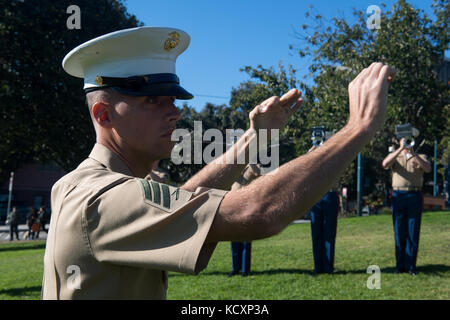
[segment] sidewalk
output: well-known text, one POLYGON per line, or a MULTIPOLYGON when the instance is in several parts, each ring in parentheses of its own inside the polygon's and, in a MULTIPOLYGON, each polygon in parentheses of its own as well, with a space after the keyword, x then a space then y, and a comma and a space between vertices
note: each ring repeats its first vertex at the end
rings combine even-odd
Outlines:
MULTIPOLYGON (((10 239, 10 226, 8 225, 1 225, 0 228, 0 242, 9 241, 10 239)), ((28 230, 28 226, 24 224, 18 226, 19 236, 20 241, 30 241, 28 240, 22 240, 24 235, 28 230)), ((35 240, 44 240, 47 238, 47 233, 44 231, 40 231, 39 238, 37 239, 35 237, 35 240)), ((48 231, 49 225, 50 224, 46 224, 46 228, 48 231)), ((14 241, 18 241, 15 238, 15 234, 14 237, 14 241)))
POLYGON ((312 221, 304 219, 299 219, 301 220, 296 220, 291 223, 294 224, 298 224, 309 223, 312 221))

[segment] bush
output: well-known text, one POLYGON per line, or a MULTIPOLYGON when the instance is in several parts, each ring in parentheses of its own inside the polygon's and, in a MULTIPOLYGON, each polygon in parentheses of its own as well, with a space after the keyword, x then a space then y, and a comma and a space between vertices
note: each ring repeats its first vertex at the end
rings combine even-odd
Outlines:
POLYGON ((391 209, 388 207, 383 207, 377 210, 377 214, 382 214, 383 216, 383 214, 387 215, 391 215, 392 213, 391 209))

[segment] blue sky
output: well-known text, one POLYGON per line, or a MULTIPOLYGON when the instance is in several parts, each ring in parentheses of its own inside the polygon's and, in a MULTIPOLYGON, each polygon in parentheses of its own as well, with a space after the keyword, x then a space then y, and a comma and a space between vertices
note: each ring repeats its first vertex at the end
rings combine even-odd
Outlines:
MULTIPOLYGON (((224 1, 214 0, 158 0, 126 0, 125 4, 128 10, 147 26, 160 26, 180 28, 191 36, 190 46, 177 60, 176 70, 184 87, 196 96, 188 103, 199 111, 208 101, 217 104, 228 104, 232 88, 249 79, 247 74, 238 70, 247 65, 255 67, 259 64, 266 68, 271 67, 277 68, 279 61, 285 66, 292 64, 297 71, 298 80, 307 72, 307 61, 302 60, 289 49, 289 45, 297 45, 301 42, 294 35, 294 28, 298 29, 305 21, 305 14, 310 3, 324 17, 344 16, 349 22, 353 21, 353 8, 365 10, 371 5, 379 5, 383 2, 387 5, 386 10, 392 7, 394 0, 379 1, 375 0, 348 0, 344 1, 322 0, 309 1, 295 0, 231 0, 224 1)), ((432 15, 431 0, 408 0, 414 7, 422 9, 428 14, 432 15)))

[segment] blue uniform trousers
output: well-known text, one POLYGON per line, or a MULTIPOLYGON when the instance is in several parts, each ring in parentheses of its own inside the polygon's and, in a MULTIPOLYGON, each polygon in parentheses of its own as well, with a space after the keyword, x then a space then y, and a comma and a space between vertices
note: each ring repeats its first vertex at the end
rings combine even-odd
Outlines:
POLYGON ((423 200, 421 191, 394 191, 392 195, 392 205, 393 221, 395 240, 396 270, 398 272, 415 272, 419 244, 420 226, 421 222, 422 206, 423 200))
POLYGON ((338 192, 330 191, 318 202, 314 205, 310 211, 313 253, 314 259, 314 269, 315 273, 332 273, 334 269, 334 262, 335 242, 337 226, 338 204, 338 192))
POLYGON ((232 271, 235 273, 241 272, 242 273, 250 273, 251 257, 251 242, 231 242, 232 265, 232 271))

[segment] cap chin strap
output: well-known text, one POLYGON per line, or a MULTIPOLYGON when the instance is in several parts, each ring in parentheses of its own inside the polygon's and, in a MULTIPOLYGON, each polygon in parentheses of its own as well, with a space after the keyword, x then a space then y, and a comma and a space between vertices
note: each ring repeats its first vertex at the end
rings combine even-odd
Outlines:
POLYGON ((156 74, 152 74, 136 76, 128 77, 124 78, 118 77, 109 77, 97 75, 96 79, 96 83, 101 86, 111 86, 122 87, 130 89, 136 89, 141 86, 145 86, 150 84, 167 83, 174 83, 178 84, 180 83, 179 79, 177 75, 172 73, 160 73, 156 74))
POLYGON ((152 74, 136 76, 124 78, 99 76, 96 77, 96 83, 100 86, 87 88, 85 90, 86 94, 90 92, 107 88, 111 88, 120 93, 133 96, 160 96, 162 95, 175 96, 179 99, 192 99, 193 95, 188 92, 179 85, 179 79, 176 74, 168 73, 161 73, 157 74, 152 74))

